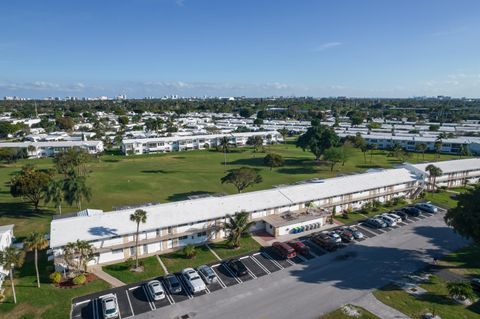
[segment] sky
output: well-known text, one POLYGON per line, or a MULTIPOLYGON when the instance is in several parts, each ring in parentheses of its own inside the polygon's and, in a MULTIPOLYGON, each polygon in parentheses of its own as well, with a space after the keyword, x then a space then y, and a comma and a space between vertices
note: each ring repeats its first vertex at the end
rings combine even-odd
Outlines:
POLYGON ((148 96, 159 97, 166 95, 195 96, 297 96, 402 97, 448 95, 456 97, 480 97, 480 0, 405 0, 397 1, 375 0, 86 0, 79 1, 51 0, 1 0, 0 8, 0 96, 44 97, 51 96, 113 96, 121 94, 137 98, 148 96))

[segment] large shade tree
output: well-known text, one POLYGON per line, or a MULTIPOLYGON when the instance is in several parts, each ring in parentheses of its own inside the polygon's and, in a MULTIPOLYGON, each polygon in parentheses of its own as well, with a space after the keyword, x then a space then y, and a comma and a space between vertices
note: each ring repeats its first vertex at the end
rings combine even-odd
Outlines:
POLYGON ((36 169, 34 165, 28 165, 23 167, 21 171, 11 178, 10 183, 10 192, 13 197, 21 197, 27 200, 34 205, 35 211, 38 211, 38 207, 40 202, 45 196, 44 190, 52 179, 52 175, 50 171, 40 170, 36 169))
POLYGON ((227 214, 227 220, 224 225, 224 227, 227 233, 227 243, 234 248, 240 248, 240 240, 242 236, 248 234, 249 229, 254 225, 255 222, 249 221, 249 214, 246 212, 239 212, 232 216, 227 214))
POLYGON ((230 170, 228 174, 221 178, 221 184, 227 183, 232 184, 237 188, 238 194, 248 187, 258 183, 262 182, 262 178, 255 169, 247 167, 240 167, 242 168, 234 169, 230 170))
POLYGON ((29 234, 28 234, 23 242, 24 243, 24 247, 26 251, 33 251, 34 253, 34 260, 37 282, 37 287, 40 288, 40 279, 38 265, 38 251, 47 248, 49 244, 48 240, 45 238, 44 234, 43 234, 39 232, 33 232, 29 234))
POLYGON ((448 210, 444 218, 446 223, 450 226, 452 226, 454 230, 463 236, 473 240, 480 245, 480 188, 478 185, 476 188, 457 195, 458 202, 456 207, 448 210))
POLYGON ((135 258, 136 268, 140 267, 139 266, 138 259, 138 247, 139 231, 140 223, 146 223, 147 219, 147 213, 146 211, 141 209, 137 209, 134 213, 130 215, 130 221, 135 222, 136 224, 135 248, 135 258))
POLYGON ((326 149, 337 146, 339 142, 339 138, 333 129, 327 126, 323 125, 315 125, 308 128, 306 132, 297 139, 296 146, 301 148, 305 151, 307 150, 314 154, 317 162, 324 153, 326 149))
POLYGON ((264 164, 269 167, 270 167, 270 172, 274 167, 278 167, 283 166, 284 162, 284 160, 282 156, 278 154, 274 153, 268 153, 264 158, 264 164))

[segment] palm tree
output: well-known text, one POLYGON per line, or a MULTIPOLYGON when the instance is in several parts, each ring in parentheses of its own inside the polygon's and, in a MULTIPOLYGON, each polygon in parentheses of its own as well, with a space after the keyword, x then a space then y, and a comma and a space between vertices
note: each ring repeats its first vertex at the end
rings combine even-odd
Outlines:
POLYGON ((220 148, 224 154, 224 158, 225 170, 226 170, 227 161, 226 154, 229 150, 230 142, 228 137, 227 136, 223 136, 220 140, 219 144, 220 148))
POLYGON ((45 203, 53 202, 60 215, 62 214, 62 208, 61 206, 64 199, 64 185, 63 181, 59 180, 58 181, 54 180, 52 180, 47 186, 45 190, 45 197, 44 199, 45 203))
MULTIPOLYGON (((422 158, 424 161, 424 155, 427 148, 427 145, 424 143, 418 143, 420 144, 416 144, 415 148, 417 152, 421 152, 422 154, 422 158)), ((418 155, 417 158, 418 160, 418 155)))
POLYGON ((40 282, 38 266, 38 250, 42 250, 48 247, 49 244, 47 239, 45 238, 44 234, 37 232, 32 232, 26 237, 23 243, 26 250, 27 251, 34 251, 34 259, 37 281, 37 287, 40 288, 40 282))
POLYGON ((278 132, 282 137, 284 143, 286 146, 286 138, 289 132, 289 130, 284 127, 278 130, 278 132))
POLYGON ((432 164, 429 164, 425 169, 429 174, 428 181, 429 179, 429 186, 431 186, 431 191, 434 192, 435 190, 436 182, 436 178, 441 176, 443 173, 443 171, 438 167, 432 164))
POLYGON ((434 143, 434 147, 436 154, 436 160, 437 158, 437 161, 440 156, 440 154, 443 143, 441 139, 439 139, 434 143))
POLYGON ((81 205, 82 199, 90 200, 91 196, 91 189, 86 184, 86 178, 83 176, 78 176, 74 171, 70 171, 67 178, 65 181, 64 185, 65 199, 70 206, 76 203, 79 210, 81 210, 81 205))
POLYGON ((93 259, 94 254, 93 251, 93 247, 89 242, 82 240, 78 240, 75 244, 77 253, 78 253, 79 257, 79 268, 81 268, 83 272, 87 272, 87 270, 88 262, 93 259))
POLYGON ((227 214, 227 221, 224 226, 228 233, 228 237, 227 242, 234 248, 240 248, 240 240, 241 236, 247 233, 251 226, 252 226, 256 223, 248 220, 250 215, 246 212, 239 212, 232 216, 227 214))
POLYGON ((138 261, 138 247, 139 227, 140 223, 146 223, 147 217, 147 212, 141 209, 137 209, 134 213, 130 215, 130 220, 136 223, 137 225, 135 241, 135 248, 136 268, 140 267, 139 266, 138 261))
POLYGON ((15 267, 21 267, 23 264, 25 255, 24 251, 17 249, 13 247, 7 247, 4 251, 0 251, 0 264, 3 268, 9 272, 10 280, 12 288, 12 292, 14 300, 14 303, 17 303, 15 288, 13 277, 13 271, 15 267))

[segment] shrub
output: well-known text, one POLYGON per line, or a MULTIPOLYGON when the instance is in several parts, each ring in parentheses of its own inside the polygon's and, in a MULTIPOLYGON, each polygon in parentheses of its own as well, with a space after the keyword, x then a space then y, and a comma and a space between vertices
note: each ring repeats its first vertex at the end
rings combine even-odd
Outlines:
POLYGON ((81 274, 73 278, 73 284, 77 285, 81 285, 85 284, 86 280, 86 279, 85 275, 81 274))
POLYGON ((56 284, 60 283, 60 282, 62 278, 62 276, 60 272, 55 272, 51 273, 49 277, 52 282, 56 284))
POLYGON ((133 258, 129 257, 131 258, 129 258, 126 260, 125 261, 125 265, 127 268, 128 269, 132 268, 134 266, 134 262, 133 258))
POLYGON ((183 252, 186 258, 192 258, 196 256, 196 250, 194 245, 188 244, 183 248, 183 252))

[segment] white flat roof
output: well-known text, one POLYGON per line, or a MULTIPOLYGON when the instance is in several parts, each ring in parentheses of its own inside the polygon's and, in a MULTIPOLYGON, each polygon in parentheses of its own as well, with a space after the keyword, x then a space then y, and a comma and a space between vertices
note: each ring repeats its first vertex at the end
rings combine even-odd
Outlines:
POLYGON ((480 170, 480 158, 471 158, 467 159, 462 159, 446 161, 434 162, 419 164, 411 165, 425 173, 425 169, 428 165, 432 164, 438 167, 442 170, 444 174, 446 173, 459 172, 469 170, 480 170))
POLYGON ((241 211, 253 212, 340 195, 358 192, 381 187, 415 181, 418 178, 405 168, 400 168, 327 179, 320 182, 310 183, 219 197, 209 197, 127 209, 90 216, 84 216, 56 219, 51 222, 51 247, 59 247, 78 239, 92 241, 122 235, 131 234, 136 231, 136 225, 129 220, 129 216, 137 209, 143 209, 148 212, 147 222, 140 226, 141 230, 151 230, 190 223, 204 220, 221 218, 228 214, 234 214, 241 211))
POLYGON ((280 134, 275 131, 262 131, 260 132, 244 132, 240 133, 220 134, 191 135, 187 136, 181 136, 159 137, 148 138, 128 139, 124 139, 121 143, 140 143, 157 142, 155 141, 164 142, 169 142, 183 140, 206 139, 221 138, 225 136, 230 137, 246 137, 250 136, 274 134, 280 134))

